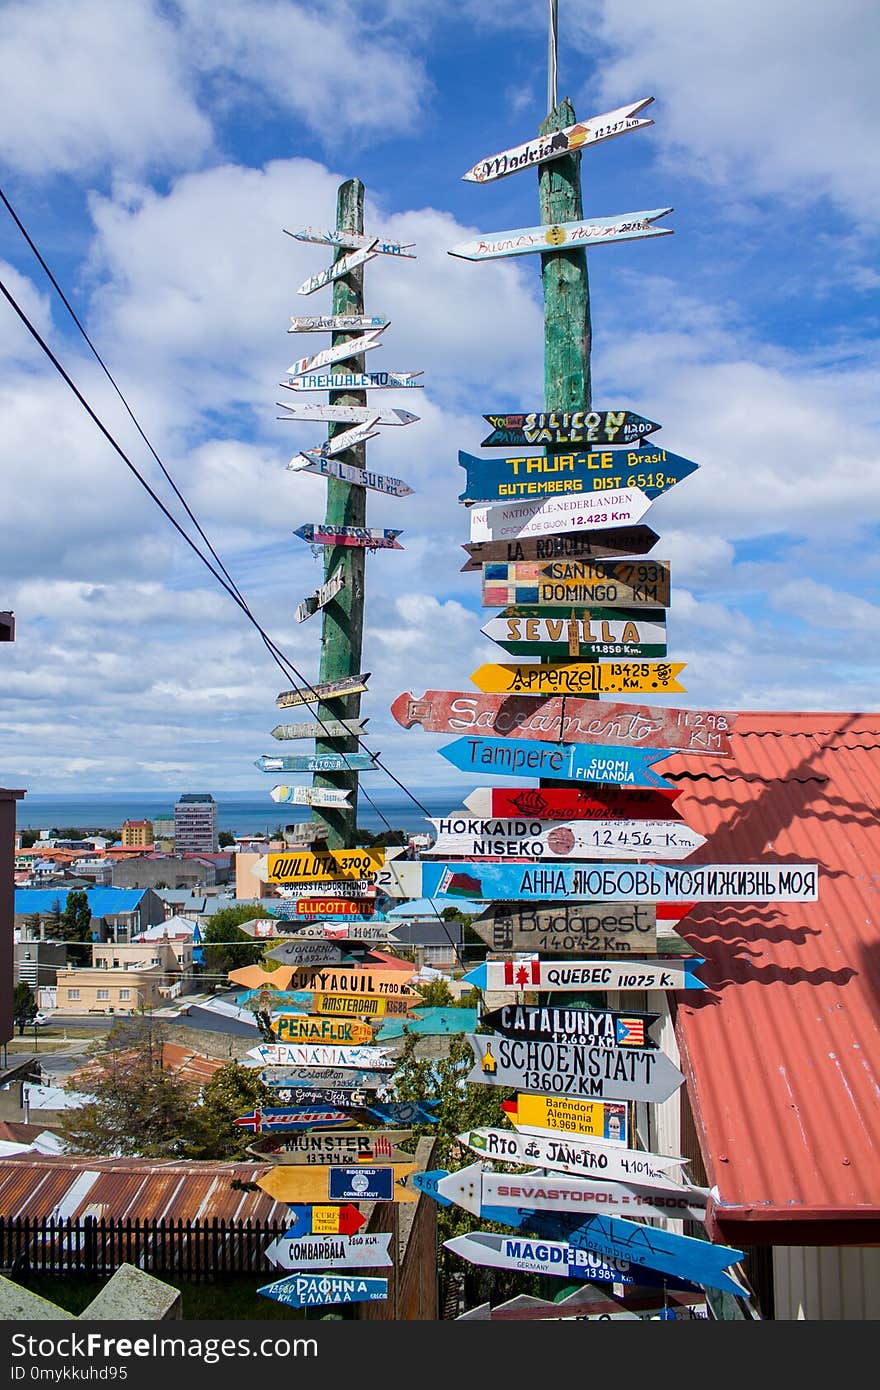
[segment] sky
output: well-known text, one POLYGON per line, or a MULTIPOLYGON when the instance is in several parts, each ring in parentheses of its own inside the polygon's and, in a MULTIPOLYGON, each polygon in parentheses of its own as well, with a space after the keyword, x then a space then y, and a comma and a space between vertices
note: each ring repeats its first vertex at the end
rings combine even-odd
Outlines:
MULTIPOLYGON (((337 188, 350 177, 365 183, 367 231, 414 244, 416 259, 375 258, 365 269, 366 311, 392 319, 367 368, 422 372, 423 389, 371 392, 369 403, 416 412, 417 424, 386 430, 368 445, 369 468, 407 480, 411 497, 368 494, 367 525, 400 528, 402 549, 368 555, 363 669, 369 671, 367 747, 420 799, 475 785, 436 752, 453 737, 401 729, 388 712, 398 693, 472 689, 476 666, 511 659, 482 632, 479 574, 460 572, 469 530, 457 450, 479 454, 486 412, 543 408, 543 307, 537 254, 479 263, 450 257, 449 248, 476 235, 540 223, 534 169, 481 186, 461 177, 479 159, 531 139, 547 112, 547 0, 337 0, 329 6, 306 0, 8 0, 0 9, 0 185, 123 391, 138 421, 262 625, 307 681, 317 680, 321 617, 297 624, 295 607, 323 581, 322 562, 293 530, 324 515, 325 481, 286 469, 290 457, 324 438, 320 426, 277 419, 286 366, 330 338, 287 333, 290 315, 331 313, 331 288, 303 297, 296 288, 333 259, 327 248, 295 242, 283 229, 335 226, 337 188)), ((661 0, 559 0, 558 90, 582 120, 648 96, 654 125, 584 151, 581 168, 585 213, 604 217, 667 206, 674 235, 591 249, 587 256, 593 321, 593 406, 632 410, 663 424, 651 440, 698 463, 700 470, 652 504, 644 521, 662 536, 651 557, 671 561, 668 658, 684 662, 684 694, 662 702, 715 710, 870 710, 876 707, 880 598, 878 587, 878 260, 880 107, 875 96, 880 10, 871 0, 661 0)), ((265 795, 280 778, 254 768, 258 756, 311 748, 272 739, 283 678, 254 630, 102 435, 5 299, 0 297, 0 468, 5 487, 0 606, 16 612, 16 642, 0 646, 0 784, 36 792, 239 790, 265 795)), ((0 278, 109 431, 182 525, 184 512, 7 210, 0 205, 0 278)), ((374 797, 398 792, 384 771, 362 777, 374 797)))

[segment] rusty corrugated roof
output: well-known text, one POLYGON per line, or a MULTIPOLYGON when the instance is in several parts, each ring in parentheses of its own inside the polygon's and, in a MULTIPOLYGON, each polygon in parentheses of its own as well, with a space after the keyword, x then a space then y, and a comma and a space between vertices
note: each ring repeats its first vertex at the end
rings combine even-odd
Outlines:
POLYGON ((285 1219, 286 1207, 260 1190, 243 1192, 232 1183, 253 1183, 273 1166, 268 1164, 94 1158, 87 1156, 34 1158, 30 1155, 12 1155, 0 1162, 0 1215, 6 1218, 27 1217, 40 1220, 55 1217, 76 1219, 88 1216, 119 1219, 244 1220, 267 1222, 285 1219))
POLYGON ((819 902, 799 904, 702 904, 678 928, 707 959, 699 974, 711 988, 703 994, 679 993, 676 1028, 690 1100, 710 1183, 718 1185, 719 1201, 710 1229, 731 1243, 818 1244, 866 1243, 880 1240, 880 1037, 877 1024, 880 1005, 880 715, 764 712, 738 714, 730 758, 674 755, 660 769, 684 788, 675 809, 708 840, 688 863, 794 861, 819 864, 819 902))

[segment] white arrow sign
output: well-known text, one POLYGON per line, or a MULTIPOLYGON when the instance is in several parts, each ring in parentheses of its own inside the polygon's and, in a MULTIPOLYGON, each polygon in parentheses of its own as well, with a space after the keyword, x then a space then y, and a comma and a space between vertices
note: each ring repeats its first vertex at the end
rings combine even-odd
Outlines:
POLYGON ((317 315, 313 316, 291 316, 291 325, 287 332, 355 332, 385 329, 390 324, 391 320, 383 316, 349 315, 317 315))
POLYGON ((650 961, 628 959, 624 962, 609 960, 541 960, 532 957, 513 961, 486 960, 463 976, 464 981, 486 991, 522 991, 526 990, 578 992, 584 990, 653 990, 702 989, 706 987, 693 972, 706 961, 699 957, 678 961, 665 960, 660 964, 650 961))
POLYGON ((272 788, 269 794, 275 803, 287 803, 298 805, 329 808, 334 807, 350 807, 350 790, 307 786, 290 786, 280 785, 272 788))
POLYGON ((481 819, 463 815, 431 819, 436 841, 423 855, 476 858, 616 859, 685 858, 705 843, 706 838, 679 821, 583 821, 561 822, 521 819, 481 819))
POLYGON ((668 1170, 679 1168, 689 1160, 683 1157, 670 1157, 604 1144, 578 1136, 549 1133, 545 1135, 525 1134, 487 1127, 465 1132, 457 1136, 457 1141, 486 1159, 524 1166, 531 1164, 572 1175, 591 1174, 599 1178, 641 1183, 663 1189, 680 1190, 680 1184, 667 1176, 668 1170))
POLYGON ((291 460, 288 467, 297 471, 304 471, 321 476, 338 478, 351 484, 380 492, 392 496, 404 496, 412 494, 413 490, 403 480, 379 474, 365 468, 364 469, 320 456, 305 453, 291 460))
POLYGON ((547 1175, 539 1171, 523 1174, 502 1174, 485 1169, 477 1163, 456 1172, 451 1172, 437 1182, 438 1192, 464 1209, 479 1216, 484 1207, 513 1207, 566 1213, 574 1212, 583 1218, 592 1215, 678 1219, 704 1221, 709 1190, 692 1187, 681 1187, 675 1192, 655 1191, 639 1184, 626 1184, 547 1175))
POLYGON ((286 370, 289 375, 295 377, 310 371, 315 371, 332 364, 382 346, 379 335, 383 330, 374 330, 359 337, 353 338, 343 343, 334 345, 312 356, 299 359, 291 364, 286 370))
POLYGON ((364 1068, 393 1071, 396 1065, 396 1059, 385 1056, 387 1049, 371 1046, 344 1046, 328 1044, 263 1044, 248 1050, 246 1055, 265 1065, 321 1067, 364 1068))
MULTIPOLYGON (((366 407, 334 404, 300 403, 289 404, 278 402, 289 414, 285 418, 301 420, 315 420, 345 423, 362 423, 375 418, 380 426, 404 426, 418 421, 420 417, 401 409, 392 409, 378 412, 372 407, 366 407)), ((280 385, 289 390, 289 383, 283 382, 280 385)))
POLYGON ((582 148, 653 124, 650 118, 637 119, 637 114, 652 102, 653 98, 649 97, 542 136, 481 160, 462 176, 464 180, 482 183, 502 178, 524 168, 531 167, 578 151, 582 148))
POLYGON ((651 501, 640 488, 624 488, 615 491, 564 495, 529 502, 470 507, 470 542, 502 540, 632 525, 638 523, 651 506, 651 501))
POLYGON ((304 451, 289 461, 287 468, 296 471, 307 468, 313 457, 331 457, 353 446, 377 435, 380 431, 376 428, 380 419, 378 411, 367 420, 328 439, 315 449, 304 451))
POLYGON ((278 740, 316 739, 342 738, 350 736, 358 737, 364 733, 368 718, 360 719, 344 720, 328 719, 321 722, 316 721, 282 724, 275 727, 271 732, 272 737, 278 740))
POLYGON ((557 250, 580 250, 614 241, 646 238, 671 234, 673 229, 653 227, 655 221, 671 212, 672 207, 622 214, 612 217, 537 226, 487 234, 449 249, 448 255, 473 260, 482 260, 520 255, 531 252, 547 253, 557 250))
POLYGON ((331 601, 339 592, 346 582, 345 572, 339 567, 315 593, 298 605, 295 614, 296 621, 300 623, 307 620, 315 612, 331 601))
POLYGON ((314 1235, 276 1238, 264 1252, 267 1259, 279 1268, 288 1270, 303 1269, 374 1267, 390 1267, 393 1262, 389 1252, 390 1233, 369 1233, 350 1235, 314 1235))
POLYGON ((415 372, 385 372, 381 371, 360 373, 323 371, 305 374, 285 384, 291 391, 312 391, 316 390, 345 391, 356 391, 374 389, 384 389, 423 388, 424 384, 415 380, 417 376, 423 375, 423 369, 415 372))
POLYGON ((601 1100, 638 1100, 662 1103, 683 1084, 684 1076, 664 1052, 651 1048, 639 1049, 583 1045, 573 1040, 546 1042, 509 1038, 491 1033, 465 1035, 474 1056, 474 1066, 465 1079, 471 1083, 518 1088, 523 1091, 601 1100))
POLYGON ((416 258, 414 253, 408 249, 416 243, 401 243, 343 230, 323 230, 309 227, 295 231, 284 230, 286 234, 297 240, 317 244, 323 244, 345 248, 373 250, 377 253, 407 258, 416 258))
POLYGON ((305 281, 298 289, 299 294, 308 295, 332 282, 368 261, 374 258, 377 252, 374 248, 377 244, 379 238, 374 238, 369 247, 359 249, 341 257, 330 266, 305 281))

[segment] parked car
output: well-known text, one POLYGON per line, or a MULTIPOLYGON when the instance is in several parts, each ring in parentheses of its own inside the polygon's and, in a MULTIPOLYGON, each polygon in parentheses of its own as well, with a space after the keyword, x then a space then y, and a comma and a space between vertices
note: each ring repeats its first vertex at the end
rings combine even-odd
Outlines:
POLYGON ((34 1026, 40 1027, 48 1025, 51 1021, 51 1016, 39 1010, 33 1017, 32 1024, 34 1026))

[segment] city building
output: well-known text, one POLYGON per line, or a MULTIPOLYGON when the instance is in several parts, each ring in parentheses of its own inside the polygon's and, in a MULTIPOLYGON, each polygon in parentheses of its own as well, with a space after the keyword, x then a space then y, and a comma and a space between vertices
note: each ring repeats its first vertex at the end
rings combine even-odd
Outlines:
POLYGON ((94 1012, 126 1014, 143 1009, 154 1009, 192 988, 192 945, 162 941, 95 944, 92 949, 92 965, 87 967, 70 967, 57 972, 56 1012, 60 1015, 79 1015, 94 1012))
MULTIPOLYGON (((93 940, 129 941, 132 937, 165 918, 164 906, 152 889, 124 889, 98 887, 85 889, 92 916, 91 927, 93 940)), ((45 920, 54 913, 56 905, 63 911, 66 905, 69 887, 46 888, 18 888, 14 889, 14 924, 20 930, 20 941, 45 939, 45 920)))
MULTIPOLYGON (((16 802, 24 796, 24 791, 0 788, 0 1044, 4 1045, 13 1038, 12 996, 13 992, 13 934, 14 912, 14 853, 16 810, 16 802)), ((11 613, 3 616, 11 619, 11 613)))
POLYGON ((174 828, 175 848, 178 853, 218 852, 219 847, 217 818, 218 812, 217 804, 210 794, 183 794, 174 806, 174 828))
POLYGON ((178 889, 183 888, 200 891, 213 886, 218 882, 218 867, 220 879, 228 877, 230 856, 223 856, 220 867, 212 858, 195 855, 171 855, 149 854, 114 864, 112 872, 113 886, 119 888, 145 887, 178 889))
POLYGON ((153 824, 148 820, 125 820, 121 828, 121 843, 124 848, 137 848, 146 849, 152 847, 154 831, 153 824))

